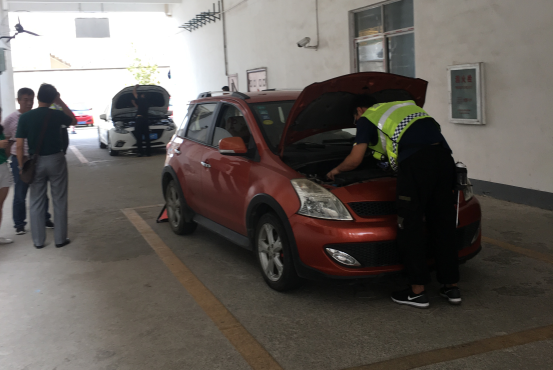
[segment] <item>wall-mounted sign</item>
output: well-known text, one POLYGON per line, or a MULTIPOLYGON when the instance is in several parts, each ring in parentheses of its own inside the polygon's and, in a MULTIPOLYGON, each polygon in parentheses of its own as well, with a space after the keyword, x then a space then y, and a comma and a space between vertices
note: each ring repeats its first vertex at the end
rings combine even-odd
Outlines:
POLYGON ((248 92, 265 90, 268 88, 267 79, 267 68, 257 68, 259 69, 248 70, 247 73, 248 88, 248 92))
POLYGON ((228 75, 228 82, 229 90, 232 92, 238 92, 238 74, 230 74, 232 75, 228 75))
POLYGON ((484 91, 483 68, 483 63, 468 64, 451 66, 447 67, 448 73, 449 97, 449 121, 453 123, 468 124, 485 124, 485 110, 484 91))

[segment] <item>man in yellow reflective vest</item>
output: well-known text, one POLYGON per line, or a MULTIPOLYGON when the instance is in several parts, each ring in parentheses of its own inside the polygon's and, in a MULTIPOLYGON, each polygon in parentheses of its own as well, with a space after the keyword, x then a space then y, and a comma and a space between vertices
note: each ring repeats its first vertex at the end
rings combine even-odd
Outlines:
POLYGON ((459 279, 458 256, 454 241, 456 217, 454 203, 455 164, 451 155, 451 150, 441 133, 439 124, 412 101, 399 101, 379 104, 371 95, 356 95, 353 100, 351 110, 356 121, 357 133, 354 147, 348 157, 339 165, 326 175, 331 179, 342 172, 350 171, 358 167, 364 159, 367 149, 372 151, 376 159, 388 161, 392 169, 397 172, 397 192, 396 196, 398 220, 398 233, 397 240, 408 281, 409 288, 399 291, 393 292, 391 297, 394 302, 421 308, 429 308, 429 300, 424 287, 431 279, 427 264, 427 248, 424 231, 426 225, 429 244, 433 250, 436 262, 437 280, 443 285, 440 289, 440 294, 452 304, 461 304, 460 290, 457 285, 459 279))

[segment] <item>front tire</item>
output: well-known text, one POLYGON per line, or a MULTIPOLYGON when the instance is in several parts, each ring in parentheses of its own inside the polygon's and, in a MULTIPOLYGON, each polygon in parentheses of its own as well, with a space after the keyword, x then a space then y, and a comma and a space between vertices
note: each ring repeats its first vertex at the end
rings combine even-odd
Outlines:
POLYGON ((185 207, 187 207, 186 203, 179 190, 175 181, 171 180, 167 185, 165 193, 166 206, 169 222, 174 233, 178 235, 184 235, 193 233, 198 225, 194 221, 187 222, 185 218, 185 207))
POLYGON ((98 128, 98 134, 99 148, 102 149, 106 149, 107 147, 108 146, 101 141, 100 131, 98 128))
POLYGON ((296 273, 291 252, 291 248, 285 231, 281 221, 274 213, 267 213, 261 217, 256 227, 255 240, 255 253, 257 257, 262 275, 267 284, 273 289, 277 291, 284 291, 293 289, 301 285, 301 280, 296 273))

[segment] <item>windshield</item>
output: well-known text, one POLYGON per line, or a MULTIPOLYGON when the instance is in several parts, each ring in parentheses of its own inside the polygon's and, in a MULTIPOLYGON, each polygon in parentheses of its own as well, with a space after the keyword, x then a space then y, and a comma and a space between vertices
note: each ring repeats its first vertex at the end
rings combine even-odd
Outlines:
MULTIPOLYGON (((281 140, 286 121, 290 111, 296 101, 280 101, 264 103, 250 104, 258 123, 264 137, 271 150, 275 151, 281 140)), ((303 150, 307 145, 310 149, 316 146, 322 148, 326 145, 352 145, 356 134, 356 128, 347 128, 319 133, 304 138, 292 144, 292 146, 303 150)))
POLYGON ((280 142, 287 118, 293 105, 294 105, 295 101, 277 101, 275 102, 271 102, 250 104, 251 109, 255 116, 261 131, 268 145, 275 152, 277 147, 280 142))

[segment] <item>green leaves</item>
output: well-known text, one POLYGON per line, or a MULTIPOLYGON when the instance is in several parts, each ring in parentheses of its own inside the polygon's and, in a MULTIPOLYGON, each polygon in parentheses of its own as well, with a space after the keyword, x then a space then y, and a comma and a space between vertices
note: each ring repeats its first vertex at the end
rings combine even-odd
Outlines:
MULTIPOLYGON (((160 83, 158 79, 159 72, 157 64, 144 63, 139 57, 135 57, 131 65, 126 69, 131 73, 132 73, 137 83, 141 85, 159 85, 160 83)), ((136 55, 137 51, 134 49, 136 55)))

